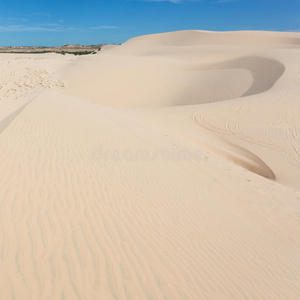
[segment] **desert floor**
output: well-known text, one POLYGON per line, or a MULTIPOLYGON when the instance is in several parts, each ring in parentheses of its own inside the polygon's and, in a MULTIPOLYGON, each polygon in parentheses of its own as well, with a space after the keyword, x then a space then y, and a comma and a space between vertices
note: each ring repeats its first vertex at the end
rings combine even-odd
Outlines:
POLYGON ((182 299, 237 299, 300 300, 300 33, 183 31, 134 38, 120 46, 106 46, 98 54, 79 57, 55 54, 0 54, 0 300, 39 300, 182 299))

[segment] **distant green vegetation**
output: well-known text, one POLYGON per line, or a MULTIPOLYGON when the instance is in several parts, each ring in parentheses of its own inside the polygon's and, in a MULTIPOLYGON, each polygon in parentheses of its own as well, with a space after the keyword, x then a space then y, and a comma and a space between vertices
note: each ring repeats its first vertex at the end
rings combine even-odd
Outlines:
POLYGON ((0 53, 15 54, 41 54, 50 53, 52 52, 53 54, 53 51, 29 51, 31 52, 25 51, 10 51, 12 52, 6 51, 0 51, 0 53))
POLYGON ((57 52, 55 53, 59 53, 63 55, 67 54, 80 55, 84 55, 95 54, 98 52, 94 51, 76 51, 72 52, 66 51, 60 51, 62 52, 57 52))
POLYGON ((93 50, 89 51, 50 51, 44 50, 46 51, 10 51, 12 52, 6 51, 0 51, 0 53, 18 54, 40 54, 51 53, 55 53, 64 55, 68 54, 79 55, 84 55, 95 54, 98 52, 93 50))

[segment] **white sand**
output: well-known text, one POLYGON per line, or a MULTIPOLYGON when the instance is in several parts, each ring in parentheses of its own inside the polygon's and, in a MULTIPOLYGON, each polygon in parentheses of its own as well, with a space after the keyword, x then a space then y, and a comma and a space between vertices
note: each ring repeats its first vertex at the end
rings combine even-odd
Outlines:
POLYGON ((0 54, 0 300, 86 299, 221 299, 300 299, 300 33, 238 32, 221 33, 196 31, 186 31, 134 38, 121 46, 108 47, 96 55, 79 57, 52 54, 34 55, 0 54))

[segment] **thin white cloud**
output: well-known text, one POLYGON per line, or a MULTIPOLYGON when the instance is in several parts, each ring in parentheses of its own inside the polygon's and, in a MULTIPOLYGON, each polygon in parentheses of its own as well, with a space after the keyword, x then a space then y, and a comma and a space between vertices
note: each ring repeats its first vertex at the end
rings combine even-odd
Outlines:
POLYGON ((101 25, 97 26, 89 27, 90 30, 94 30, 109 29, 116 29, 120 28, 117 26, 110 26, 104 25, 101 25))
POLYGON ((35 15, 40 16, 51 18, 53 16, 51 14, 43 12, 39 12, 35 13, 35 15))
POLYGON ((29 20, 30 19, 22 18, 21 18, 10 17, 6 19, 10 21, 15 21, 28 22, 29 20))
POLYGON ((30 25, 26 26, 22 24, 6 25, 0 25, 0 32, 36 32, 40 31, 49 32, 61 32, 65 31, 82 30, 77 28, 64 26, 58 23, 43 23, 45 24, 30 25))
POLYGON ((63 25, 59 23, 44 23, 46 24, 42 24, 42 26, 47 27, 60 27, 63 25))
MULTIPOLYGON (((153 2, 168 2, 177 4, 185 2, 202 2, 202 0, 140 0, 138 1, 153 2)), ((216 0, 214 1, 210 1, 213 3, 227 3, 236 2, 240 0, 216 0)))
POLYGON ((6 23, 8 23, 12 21, 17 22, 27 22, 30 20, 26 18, 10 17, 2 17, 1 15, 0 20, 1 21, 2 21, 6 23))
POLYGON ((213 3, 229 3, 236 2, 239 0, 218 0, 213 3))
POLYGON ((143 0, 141 1, 150 2, 168 2, 178 4, 184 2, 199 2, 203 0, 143 0))
POLYGON ((5 26, 0 26, 0 32, 25 32, 42 31, 60 31, 60 28, 41 26, 32 26, 14 25, 9 25, 5 26))
POLYGON ((164 2, 179 3, 183 1, 180 0, 145 0, 143 1, 150 2, 164 2))
POLYGON ((36 32, 40 31, 49 32, 55 32, 74 31, 78 31, 95 30, 116 29, 121 28, 117 26, 102 25, 85 28, 81 28, 69 27, 65 26, 60 23, 44 23, 42 24, 41 24, 26 26, 22 24, 6 25, 0 25, 0 32, 36 32))

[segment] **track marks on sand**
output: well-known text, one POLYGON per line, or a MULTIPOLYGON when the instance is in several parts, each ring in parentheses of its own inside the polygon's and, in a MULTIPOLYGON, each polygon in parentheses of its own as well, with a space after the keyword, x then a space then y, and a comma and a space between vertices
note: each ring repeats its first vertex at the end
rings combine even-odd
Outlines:
MULTIPOLYGON (((0 253, 0 274, 3 285, 0 294, 3 298, 31 299, 183 299, 266 298, 286 298, 297 293, 296 286, 299 276, 293 248, 289 248, 291 235, 285 236, 287 243, 281 243, 282 235, 274 227, 278 218, 282 218, 286 207, 270 207, 269 212, 273 217, 266 222, 265 217, 255 212, 264 201, 273 197, 264 191, 257 207, 232 191, 223 180, 223 167, 211 167, 195 162, 152 162, 96 161, 91 158, 92 150, 104 146, 113 149, 140 149, 145 147, 144 135, 148 134, 147 149, 153 151, 162 145, 155 141, 152 130, 139 132, 134 122, 127 122, 127 113, 103 108, 73 98, 59 97, 59 93, 52 92, 43 94, 29 104, 0 136, 1 153, 11 153, 7 156, 1 156, 0 183, 0 238, 2 247, 0 253), (210 181, 221 188, 212 188, 210 181)), ((292 228, 293 217, 286 217, 286 228, 292 228)), ((234 180, 240 180, 239 172, 234 180)))

